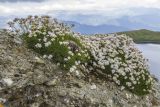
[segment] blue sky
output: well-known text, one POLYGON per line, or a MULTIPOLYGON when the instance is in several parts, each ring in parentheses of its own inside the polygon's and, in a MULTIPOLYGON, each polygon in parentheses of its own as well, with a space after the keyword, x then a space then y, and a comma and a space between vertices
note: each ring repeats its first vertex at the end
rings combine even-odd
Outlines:
POLYGON ((134 23, 141 23, 141 27, 143 25, 154 27, 160 26, 160 0, 0 0, 0 17, 18 16, 21 17, 28 15, 33 15, 37 14, 39 15, 46 14, 58 18, 62 20, 66 20, 75 21, 84 24, 84 23, 90 25, 99 25, 106 24, 120 26, 123 24, 134 23), (122 19, 126 21, 122 23, 122 19))

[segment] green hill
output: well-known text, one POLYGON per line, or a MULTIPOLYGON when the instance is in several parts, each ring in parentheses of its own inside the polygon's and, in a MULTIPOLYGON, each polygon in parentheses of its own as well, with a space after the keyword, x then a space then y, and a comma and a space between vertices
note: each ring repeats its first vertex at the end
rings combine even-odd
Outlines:
POLYGON ((116 34, 125 34, 133 38, 133 40, 137 43, 160 43, 160 32, 157 32, 144 29, 142 29, 140 30, 129 31, 123 32, 119 32, 116 34))

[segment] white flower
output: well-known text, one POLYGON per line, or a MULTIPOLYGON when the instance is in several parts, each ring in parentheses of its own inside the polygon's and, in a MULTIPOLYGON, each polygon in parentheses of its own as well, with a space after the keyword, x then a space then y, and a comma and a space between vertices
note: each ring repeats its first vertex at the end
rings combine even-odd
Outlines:
POLYGON ((72 58, 69 56, 66 58, 69 60, 72 58))
POLYGON ((46 35, 46 32, 43 32, 43 35, 46 35))
POLYGON ((57 63, 57 66, 60 66, 60 63, 57 63))
POLYGON ((45 36, 43 39, 44 42, 47 42, 47 38, 45 36))
POLYGON ((64 58, 64 61, 68 61, 68 58, 64 58))
POLYGON ((48 59, 52 59, 53 57, 53 55, 49 55, 48 58, 48 59))
POLYGON ((79 56, 82 56, 80 55, 82 54, 78 53, 79 56))
POLYGON ((43 58, 47 58, 47 55, 43 55, 43 58))
POLYGON ((75 60, 75 65, 79 65, 80 64, 76 61, 75 60))
POLYGON ((43 44, 45 44, 45 47, 47 47, 51 45, 51 42, 49 41, 43 44))
POLYGON ((115 76, 113 76, 113 80, 116 81, 117 81, 117 77, 115 76))
POLYGON ((68 55, 69 54, 73 56, 74 55, 72 51, 68 51, 68 55))
POLYGON ((35 34, 32 36, 37 37, 37 35, 35 34))
POLYGON ((130 87, 132 85, 131 82, 126 82, 126 85, 130 87))
POLYGON ((73 72, 75 70, 72 66, 70 69, 70 72, 73 72))
POLYGON ((55 39, 56 38, 52 38, 51 41, 54 41, 55 39))
POLYGON ((79 65, 81 62, 81 61, 77 61, 79 65))
POLYGON ((60 45, 64 44, 62 43, 64 42, 59 42, 60 45))
POLYGON ((109 65, 109 61, 105 61, 104 63, 105 65, 109 65))
POLYGON ((78 77, 79 75, 79 71, 77 70, 76 69, 75 73, 78 77))
POLYGON ((32 36, 32 34, 30 34, 27 36, 31 38, 32 36))
POLYGON ((49 37, 55 37, 57 36, 53 33, 49 35, 51 36, 49 37))
POLYGON ((41 48, 43 46, 39 43, 38 43, 34 46, 37 48, 41 48))
POLYGON ((39 43, 41 40, 42 39, 38 39, 39 43))

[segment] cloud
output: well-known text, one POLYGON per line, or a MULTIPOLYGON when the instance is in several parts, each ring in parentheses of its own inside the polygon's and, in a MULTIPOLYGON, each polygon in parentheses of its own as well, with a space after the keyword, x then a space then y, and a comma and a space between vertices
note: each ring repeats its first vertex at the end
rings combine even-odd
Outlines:
POLYGON ((11 3, 18 2, 41 2, 46 0, 0 0, 0 2, 13 2, 11 3))
POLYGON ((65 20, 66 20, 75 19, 73 20, 79 19, 79 22, 86 23, 84 22, 100 24, 103 23, 107 23, 114 19, 124 16, 136 16, 146 14, 150 8, 160 9, 160 1, 158 0, 109 0, 0 0, 1 1, 9 1, 7 2, 0 2, 0 15, 2 16, 15 15, 19 16, 23 16, 31 14, 33 15, 36 14, 46 14, 61 18, 65 20), (23 1, 29 1, 27 2, 21 2, 23 1))
POLYGON ((107 14, 107 12, 111 12, 113 14, 118 11, 120 12, 118 13, 124 13, 121 11, 127 11, 128 9, 135 8, 140 8, 138 7, 147 8, 160 8, 160 1, 158 0, 142 0, 144 1, 136 0, 98 0, 1 0, 1 2, 4 1, 9 1, 6 3, 0 3, 1 12, 0 13, 8 13, 9 11, 13 14, 15 11, 19 13, 27 12, 28 13, 32 11, 36 13, 36 12, 39 13, 39 12, 43 13, 51 11, 67 11, 80 14, 93 14, 100 13, 107 14), (23 2, 17 2, 20 1, 28 1, 27 4, 23 2), (44 2, 39 2, 42 1, 44 2), (11 2, 13 3, 8 3, 11 2), (34 3, 32 2, 34 1, 34 3))

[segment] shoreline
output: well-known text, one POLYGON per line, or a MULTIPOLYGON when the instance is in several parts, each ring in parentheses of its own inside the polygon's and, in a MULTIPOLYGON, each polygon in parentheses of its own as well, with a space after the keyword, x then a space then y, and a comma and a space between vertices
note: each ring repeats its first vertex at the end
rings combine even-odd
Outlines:
POLYGON ((137 44, 156 44, 160 45, 160 41, 141 41, 139 42, 133 41, 137 44))

